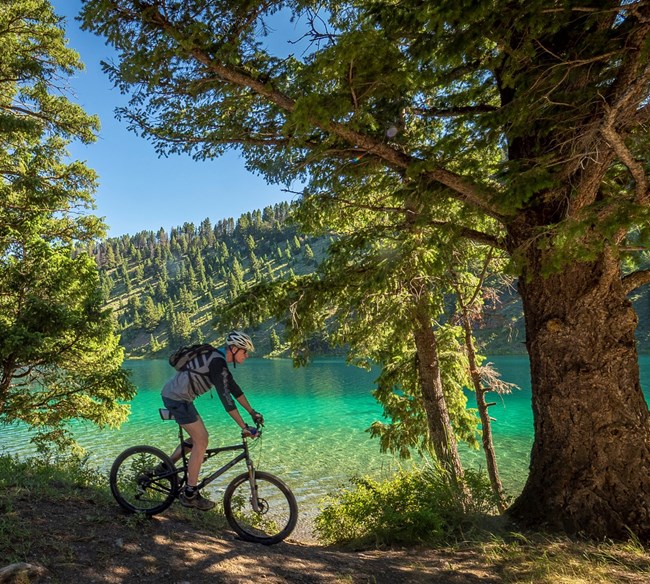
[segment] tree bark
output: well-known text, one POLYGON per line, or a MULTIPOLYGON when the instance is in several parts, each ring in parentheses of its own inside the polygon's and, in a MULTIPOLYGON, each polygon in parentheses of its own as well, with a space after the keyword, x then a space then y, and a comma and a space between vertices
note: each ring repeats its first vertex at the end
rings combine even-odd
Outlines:
POLYGON ((469 364, 470 374, 474 387, 481 424, 482 443, 486 461, 487 470, 493 492, 496 498, 499 511, 503 513, 507 507, 505 495, 498 471, 498 466, 492 438, 491 423, 485 396, 487 391, 482 384, 475 351, 471 324, 467 308, 459 299, 462 312, 462 322, 465 334, 465 341, 469 364))
POLYGON ((433 330, 426 297, 416 299, 416 316, 417 326, 414 334, 417 353, 423 403, 427 418, 430 437, 436 456, 455 482, 463 476, 462 466, 443 391, 435 334, 433 330))
POLYGON ((623 288, 618 260, 608 250, 592 263, 571 263, 546 278, 542 276, 543 252, 532 245, 525 271, 518 282, 523 301, 526 327, 526 343, 530 358, 535 435, 530 464, 530 473, 523 491, 509 511, 512 517, 526 524, 560 529, 573 534, 583 533, 592 537, 628 538, 632 532, 643 541, 650 541, 650 418, 639 380, 638 358, 634 335, 637 319, 623 288))

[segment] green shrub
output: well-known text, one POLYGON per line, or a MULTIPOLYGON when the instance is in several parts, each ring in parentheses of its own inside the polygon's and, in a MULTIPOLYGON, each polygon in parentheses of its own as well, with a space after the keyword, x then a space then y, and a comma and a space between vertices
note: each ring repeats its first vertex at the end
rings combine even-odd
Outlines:
POLYGON ((0 490, 11 488, 20 488, 42 492, 60 491, 63 486, 68 489, 83 488, 102 489, 106 483, 106 477, 96 469, 89 465, 87 458, 74 454, 64 454, 53 457, 31 457, 20 460, 18 456, 0 455, 0 490))
POLYGON ((355 545, 426 544, 450 543, 466 537, 467 531, 476 528, 486 514, 495 513, 497 509, 488 478, 484 474, 474 471, 466 471, 463 486, 453 486, 445 474, 438 467, 428 466, 422 469, 398 472, 389 480, 379 481, 366 477, 358 477, 350 479, 353 488, 342 488, 327 499, 315 521, 316 534, 323 543, 355 545))

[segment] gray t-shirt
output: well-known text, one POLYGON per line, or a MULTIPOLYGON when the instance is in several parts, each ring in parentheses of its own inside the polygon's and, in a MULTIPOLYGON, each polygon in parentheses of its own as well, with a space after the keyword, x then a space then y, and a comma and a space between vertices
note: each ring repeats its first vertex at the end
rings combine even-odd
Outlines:
POLYGON ((181 401, 193 402, 196 398, 205 393, 212 387, 214 387, 226 411, 236 410, 235 399, 241 396, 243 392, 234 379, 228 367, 224 353, 220 350, 216 349, 210 353, 199 355, 189 362, 186 370, 177 372, 174 376, 165 383, 161 393, 165 398, 181 401))

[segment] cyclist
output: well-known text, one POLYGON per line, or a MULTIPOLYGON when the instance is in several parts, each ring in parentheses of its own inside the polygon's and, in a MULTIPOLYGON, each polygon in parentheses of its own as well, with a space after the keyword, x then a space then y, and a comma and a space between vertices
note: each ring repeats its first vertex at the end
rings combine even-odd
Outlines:
MULTIPOLYGON (((238 410, 235 400, 249 413, 255 423, 263 423, 263 416, 252 408, 242 390, 235 381, 228 367, 229 362, 235 367, 244 363, 250 353, 254 351, 254 346, 249 336, 242 331, 232 331, 226 337, 225 348, 198 355, 190 361, 186 370, 177 372, 164 386, 161 393, 164 405, 173 414, 175 419, 191 437, 184 444, 185 448, 192 450, 188 462, 188 476, 186 488, 178 496, 182 505, 203 510, 210 510, 216 504, 201 496, 197 487, 198 477, 208 443, 208 432, 193 402, 199 396, 206 393, 213 385, 227 412, 240 427, 245 436, 255 437, 257 429, 246 424, 238 410)), ((170 457, 174 463, 182 457, 182 451, 179 445, 170 457)))

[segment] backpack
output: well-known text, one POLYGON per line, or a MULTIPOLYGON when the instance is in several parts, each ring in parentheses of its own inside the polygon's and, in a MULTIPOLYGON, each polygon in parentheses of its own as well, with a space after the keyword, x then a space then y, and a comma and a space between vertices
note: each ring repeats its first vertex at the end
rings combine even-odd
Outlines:
POLYGON ((217 350, 212 345, 208 344, 196 344, 189 346, 183 346, 179 348, 170 356, 168 360, 171 366, 172 366, 178 371, 183 371, 188 370, 187 365, 190 361, 199 355, 206 354, 217 350))

